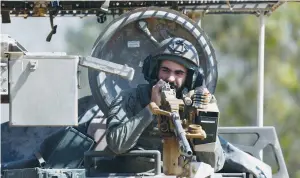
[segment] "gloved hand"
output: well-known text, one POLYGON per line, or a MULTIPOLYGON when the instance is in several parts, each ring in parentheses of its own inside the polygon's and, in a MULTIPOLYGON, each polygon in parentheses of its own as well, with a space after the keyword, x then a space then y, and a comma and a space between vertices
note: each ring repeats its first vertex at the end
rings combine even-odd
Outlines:
POLYGON ((206 84, 204 72, 202 68, 197 69, 195 72, 196 79, 194 85, 194 92, 192 96, 193 103, 193 107, 203 109, 205 109, 210 101, 211 101, 212 96, 206 86, 206 84))
POLYGON ((211 101, 212 96, 208 90, 205 86, 203 86, 195 88, 194 95, 192 96, 193 100, 193 107, 198 108, 205 109, 210 101, 211 101))

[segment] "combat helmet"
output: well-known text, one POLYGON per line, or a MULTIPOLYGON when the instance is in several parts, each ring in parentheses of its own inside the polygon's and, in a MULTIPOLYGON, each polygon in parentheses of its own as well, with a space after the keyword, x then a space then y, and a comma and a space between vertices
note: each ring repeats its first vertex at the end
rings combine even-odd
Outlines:
POLYGON ((196 49, 192 43, 185 39, 178 37, 174 37, 172 38, 168 38, 159 43, 157 50, 146 58, 143 65, 143 70, 144 78, 150 83, 156 83, 158 74, 159 66, 162 60, 170 60, 180 64, 187 68, 188 71, 187 76, 185 87, 190 90, 195 87, 195 82, 200 83, 198 82, 202 83, 204 75, 201 66, 200 68, 200 63, 198 53, 196 49))

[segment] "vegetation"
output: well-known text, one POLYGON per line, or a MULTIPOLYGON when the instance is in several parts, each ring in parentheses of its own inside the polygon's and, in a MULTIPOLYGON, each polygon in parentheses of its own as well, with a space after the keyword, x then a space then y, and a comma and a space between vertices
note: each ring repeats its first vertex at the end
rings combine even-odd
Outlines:
MULTIPOLYGON (((280 142, 290 176, 300 178, 300 155, 296 153, 300 145, 299 138, 300 130, 297 126, 300 113, 300 30, 300 5, 295 3, 289 3, 276 10, 271 16, 266 18, 265 52, 264 103, 264 126, 275 126, 280 142)), ((240 69, 228 70, 226 74, 220 77, 219 83, 217 87, 216 95, 220 103, 222 119, 221 120, 221 125, 228 126, 251 126, 256 124, 257 88, 258 78, 257 74, 258 64, 258 46, 259 20, 256 16, 242 15, 230 15, 224 16, 213 15, 207 16, 203 19, 203 28, 211 38, 215 47, 221 52, 218 54, 219 68, 232 66, 237 67, 240 69), (225 60, 220 54, 226 54, 225 60), (238 60, 239 65, 235 65, 236 60, 238 60), (228 54, 232 56, 232 59, 228 58, 228 54)))

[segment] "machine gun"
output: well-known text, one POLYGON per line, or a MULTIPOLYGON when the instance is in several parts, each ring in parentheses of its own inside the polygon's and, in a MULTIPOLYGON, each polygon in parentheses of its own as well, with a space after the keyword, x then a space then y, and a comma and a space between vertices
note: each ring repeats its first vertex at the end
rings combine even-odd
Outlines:
POLYGON ((208 137, 207 133, 209 133, 210 137, 216 137, 216 133, 218 120, 218 111, 208 110, 210 109, 209 105, 214 105, 214 103, 210 104, 207 99, 207 95, 199 95, 199 89, 196 91, 193 90, 188 93, 181 99, 176 99, 176 90, 172 88, 169 83, 165 83, 161 91, 162 101, 160 109, 154 102, 150 102, 150 107, 153 114, 158 116, 158 127, 163 138, 163 163, 164 173, 167 175, 175 175, 181 177, 191 177, 190 163, 196 160, 196 153, 201 150, 194 148, 201 142, 200 144, 207 143, 215 141, 215 139, 206 140, 208 137), (209 113, 213 117, 209 119, 214 126, 213 129, 207 125, 201 124, 201 120, 204 121, 209 118, 204 116, 209 113), (204 104, 206 105, 199 105, 199 101, 204 104), (217 113, 217 115, 213 115, 212 113, 217 113))

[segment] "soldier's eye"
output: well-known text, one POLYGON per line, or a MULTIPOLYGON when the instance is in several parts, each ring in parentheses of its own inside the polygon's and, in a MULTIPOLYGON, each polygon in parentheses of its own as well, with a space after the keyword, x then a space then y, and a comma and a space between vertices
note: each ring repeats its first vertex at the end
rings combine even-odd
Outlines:
POLYGON ((183 71, 175 71, 175 74, 178 75, 184 75, 186 73, 183 71))
POLYGON ((160 69, 164 72, 170 72, 170 70, 168 68, 164 67, 163 67, 160 69))

